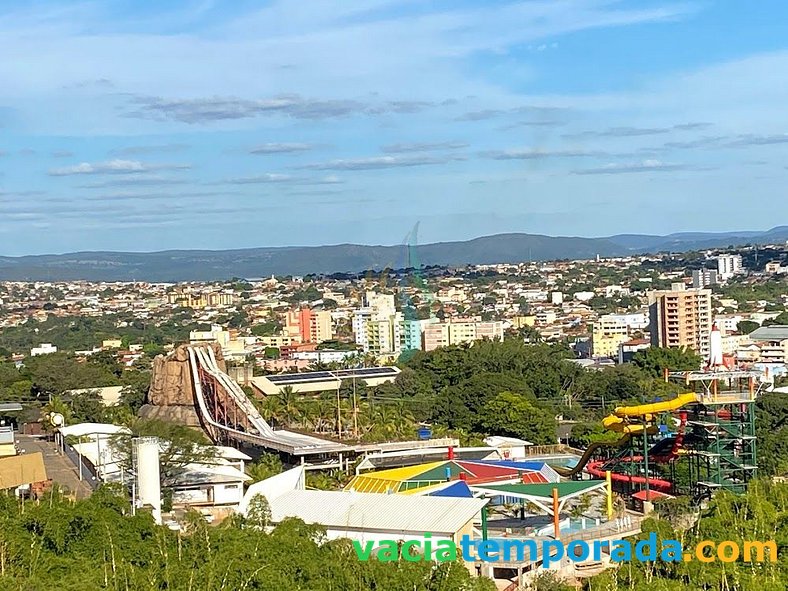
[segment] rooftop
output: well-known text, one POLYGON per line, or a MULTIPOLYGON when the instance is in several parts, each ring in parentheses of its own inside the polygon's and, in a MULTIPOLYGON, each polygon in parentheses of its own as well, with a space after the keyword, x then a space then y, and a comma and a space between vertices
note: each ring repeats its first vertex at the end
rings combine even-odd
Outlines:
POLYGON ((749 338, 754 341, 777 341, 788 340, 788 326, 784 325, 772 325, 770 326, 762 326, 749 334, 749 338))
POLYGON ((343 491, 292 490, 269 500, 272 522, 277 523, 288 517, 297 517, 308 523, 319 524, 329 528, 348 530, 360 529, 405 532, 424 532, 454 534, 476 517, 486 503, 485 499, 423 496, 389 495, 343 491))

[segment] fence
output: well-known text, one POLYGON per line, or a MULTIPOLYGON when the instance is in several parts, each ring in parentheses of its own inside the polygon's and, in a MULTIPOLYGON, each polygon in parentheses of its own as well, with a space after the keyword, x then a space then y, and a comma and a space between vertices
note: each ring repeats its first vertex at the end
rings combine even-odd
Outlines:
POLYGON ((63 448, 65 455, 74 465, 82 476, 82 480, 85 482, 94 490, 99 486, 100 481, 94 467, 70 445, 65 444, 63 448))

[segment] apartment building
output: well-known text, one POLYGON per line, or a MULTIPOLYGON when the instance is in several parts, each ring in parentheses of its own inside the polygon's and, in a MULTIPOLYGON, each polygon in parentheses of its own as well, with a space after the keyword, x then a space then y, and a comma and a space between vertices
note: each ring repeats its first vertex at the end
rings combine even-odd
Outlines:
POLYGON ((610 315, 600 316, 597 322, 592 325, 592 355, 595 357, 617 357, 619 352, 619 348, 621 344, 629 340, 630 336, 629 326, 620 318, 610 315))
POLYGON ((650 317, 651 346, 675 348, 688 348, 698 353, 704 359, 709 357, 709 338, 712 325, 711 314, 711 289, 687 289, 683 283, 674 283, 671 290, 660 290, 649 292, 648 298, 650 317))
POLYGON ((692 271, 692 284, 693 288, 700 289, 719 284, 718 283, 718 274, 717 270, 711 269, 697 269, 692 271))
POLYGON ((756 345, 758 350, 757 362, 764 363, 788 364, 788 326, 778 325, 773 325, 765 327, 761 327, 752 332, 749 336, 750 341, 756 345))
POLYGON ((232 306, 238 302, 238 297, 235 293, 221 292, 202 293, 186 292, 177 292, 168 294, 167 300, 169 304, 173 304, 194 309, 200 309, 224 306, 232 306))
POLYGON ((319 343, 333 339, 333 325, 331 311, 315 311, 307 307, 294 311, 289 311, 286 315, 286 322, 284 330, 284 334, 291 336, 299 336, 302 343, 319 343))
POLYGON ((352 328, 356 343, 360 345, 365 353, 372 353, 380 355, 398 354, 402 349, 402 342, 403 318, 401 313, 396 311, 394 295, 367 291, 364 296, 363 307, 355 310, 352 319, 352 328))
POLYGON ((503 340, 503 323, 499 321, 485 322, 463 319, 459 319, 451 321, 439 322, 427 325, 423 330, 424 351, 430 351, 443 346, 471 343, 485 338, 503 340))
POLYGON ((735 275, 743 272, 742 255, 719 255, 717 258, 717 262, 718 266, 717 271, 718 276, 721 281, 726 281, 735 275))

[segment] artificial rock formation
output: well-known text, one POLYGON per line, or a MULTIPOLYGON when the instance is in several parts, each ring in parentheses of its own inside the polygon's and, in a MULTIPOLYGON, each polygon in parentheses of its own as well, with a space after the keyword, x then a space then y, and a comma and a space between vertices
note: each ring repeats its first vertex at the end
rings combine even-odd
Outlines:
MULTIPOLYGON (((166 356, 160 355, 154 359, 152 371, 151 384, 145 405, 140 409, 140 414, 143 418, 164 420, 192 426, 199 426, 199 421, 195 408, 195 399, 193 382, 187 349, 187 345, 180 345, 173 352, 166 356)), ((219 367, 224 370, 225 366, 221 349, 217 343, 207 343, 196 346, 211 347, 217 360, 219 367)))

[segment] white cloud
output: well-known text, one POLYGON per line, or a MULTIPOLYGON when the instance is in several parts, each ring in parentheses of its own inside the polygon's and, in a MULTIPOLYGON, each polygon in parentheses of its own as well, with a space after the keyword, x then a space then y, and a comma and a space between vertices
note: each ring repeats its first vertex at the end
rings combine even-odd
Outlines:
POLYGON ((49 171, 49 176, 91 175, 96 174, 133 174, 164 170, 176 170, 189 169, 191 165, 183 164, 149 164, 134 160, 113 159, 109 161, 97 163, 92 163, 84 162, 70 166, 54 168, 49 171))

